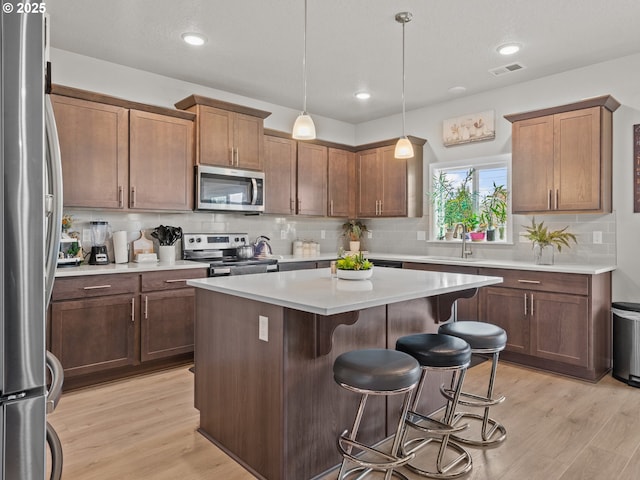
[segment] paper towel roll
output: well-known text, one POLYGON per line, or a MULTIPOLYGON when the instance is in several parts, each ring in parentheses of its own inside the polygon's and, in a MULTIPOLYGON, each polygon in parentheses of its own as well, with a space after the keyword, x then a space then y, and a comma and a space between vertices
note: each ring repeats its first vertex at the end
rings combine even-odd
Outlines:
POLYGON ((117 231, 113 233, 113 239, 114 251, 115 263, 128 263, 128 252, 127 231, 117 231))

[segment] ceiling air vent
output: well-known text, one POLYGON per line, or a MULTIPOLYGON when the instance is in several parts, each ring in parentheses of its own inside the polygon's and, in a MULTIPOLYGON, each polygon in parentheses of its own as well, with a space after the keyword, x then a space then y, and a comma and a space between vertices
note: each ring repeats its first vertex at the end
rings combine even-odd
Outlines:
POLYGON ((489 70, 489 72, 495 76, 501 76, 501 75, 517 71, 526 68, 524 65, 517 63, 513 63, 511 64, 499 67, 489 70))

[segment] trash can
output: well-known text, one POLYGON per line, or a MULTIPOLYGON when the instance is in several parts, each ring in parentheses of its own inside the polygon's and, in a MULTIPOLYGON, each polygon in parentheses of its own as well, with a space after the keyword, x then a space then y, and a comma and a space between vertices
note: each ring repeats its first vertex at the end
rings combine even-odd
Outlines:
POLYGON ((618 302, 612 303, 613 325, 613 369, 612 373, 613 377, 628 384, 628 385, 640 388, 640 303, 618 302))

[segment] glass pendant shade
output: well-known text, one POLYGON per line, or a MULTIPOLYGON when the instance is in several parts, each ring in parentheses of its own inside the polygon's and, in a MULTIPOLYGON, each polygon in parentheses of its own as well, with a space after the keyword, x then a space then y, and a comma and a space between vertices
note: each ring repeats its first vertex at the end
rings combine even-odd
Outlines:
POLYGON ((302 112, 297 118, 295 122, 293 127, 292 138, 298 140, 311 140, 316 138, 316 131, 314 123, 311 117, 306 112, 302 112))
POLYGON ((399 159, 412 158, 414 155, 413 147, 411 143, 407 137, 401 137, 396 144, 395 148, 394 157, 399 159))

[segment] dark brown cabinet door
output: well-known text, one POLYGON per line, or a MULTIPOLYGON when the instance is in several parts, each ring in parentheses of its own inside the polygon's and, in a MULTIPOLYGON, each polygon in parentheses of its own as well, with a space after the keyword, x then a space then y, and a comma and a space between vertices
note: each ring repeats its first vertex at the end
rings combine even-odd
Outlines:
POLYGON ((65 376, 74 376, 102 371, 117 367, 136 364, 136 351, 135 347, 137 314, 136 295, 114 295, 87 299, 53 302, 51 306, 51 345, 52 353, 57 356, 63 365, 65 376))
POLYGON ((482 312, 481 319, 486 322, 497 325, 504 329, 507 334, 507 342, 505 350, 525 354, 530 353, 530 309, 529 304, 530 298, 525 290, 503 288, 485 287, 481 290, 482 304, 482 312))
POLYGON ((378 216, 378 210, 381 189, 380 182, 383 166, 381 157, 378 153, 378 149, 372 149, 363 151, 357 153, 357 197, 356 212, 358 217, 373 217, 378 216))
POLYGON ((588 301, 586 297, 571 295, 541 292, 530 292, 531 336, 531 353, 538 357, 567 363, 584 367, 588 367, 589 349, 589 322, 588 301))
POLYGON ((193 351, 194 338, 195 292, 193 288, 183 288, 181 289, 147 293, 142 295, 141 348, 141 360, 143 361, 159 359, 193 351))
POLYGON ((135 110, 130 110, 130 209, 193 210, 193 121, 135 110))
POLYGON ((553 135, 554 127, 553 116, 546 116, 513 123, 512 134, 513 149, 512 158, 512 203, 512 209, 514 213, 544 212, 552 209, 554 165, 554 142, 553 135))
POLYGON ((601 210, 601 201, 600 118, 600 107, 593 108, 558 114, 554 115, 554 185, 556 189, 555 209, 563 211, 584 210, 601 210))
POLYGON ((354 153, 334 148, 328 148, 328 215, 334 217, 355 217, 355 157, 354 153))
POLYGON ((69 207, 88 207, 118 209, 126 208, 128 201, 128 157, 129 141, 128 110, 125 108, 62 96, 51 95, 56 119, 63 171, 64 195, 64 206, 69 207))
POLYGON ((235 166, 239 168, 254 170, 263 170, 263 119, 249 115, 238 113, 234 113, 234 143, 236 159, 235 166))
POLYGON ((290 215, 295 213, 297 148, 295 140, 266 135, 264 139, 265 159, 264 165, 265 179, 265 213, 290 215))
POLYGON ((298 142, 297 175, 297 213, 303 215, 327 216, 327 147, 313 144, 298 142))
POLYGON ((395 146, 388 146, 379 149, 379 154, 382 156, 381 160, 383 168, 381 174, 382 193, 380 199, 379 216, 389 217, 402 216, 407 216, 407 159, 396 159, 394 156, 395 150, 395 146))
POLYGON ((233 139, 233 112, 201 105, 199 105, 197 111, 199 154, 198 161, 202 164, 232 167, 235 161, 233 139))

